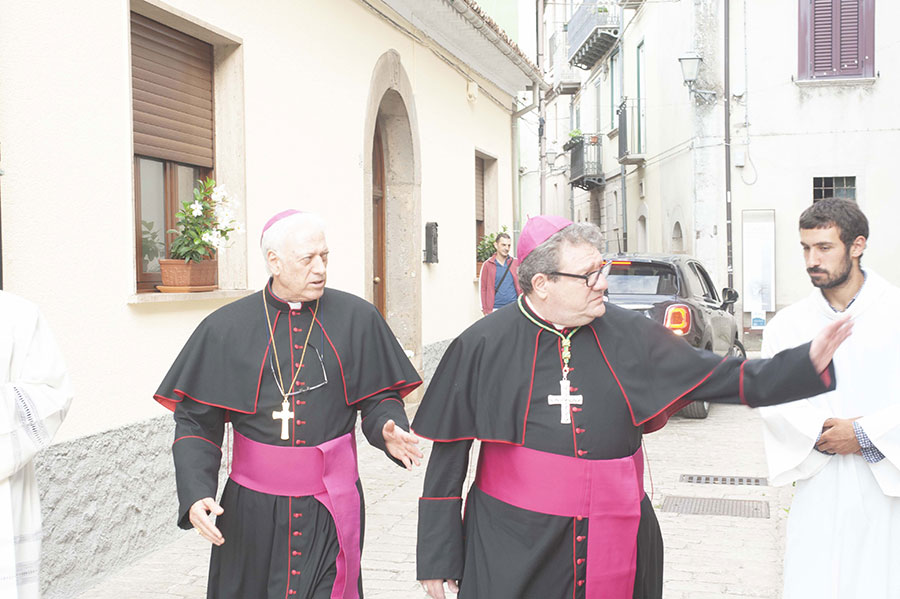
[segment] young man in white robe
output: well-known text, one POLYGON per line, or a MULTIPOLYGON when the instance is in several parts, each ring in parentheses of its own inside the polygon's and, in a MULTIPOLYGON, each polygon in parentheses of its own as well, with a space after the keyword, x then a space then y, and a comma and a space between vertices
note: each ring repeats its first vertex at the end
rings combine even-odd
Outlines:
POLYGON ((0 396, 0 596, 4 599, 37 599, 40 595, 39 579, 41 530, 39 499, 32 459, 38 451, 47 446, 60 425, 71 401, 68 379, 63 361, 46 323, 33 303, 0 290, 0 382, 2 389, 0 396))
POLYGON ((835 352, 834 363, 840 385, 836 390, 805 400, 762 409, 769 474, 774 485, 797 483, 787 527, 784 599, 900 598, 900 378, 896 375, 900 364, 900 290, 860 263, 868 235, 868 221, 854 201, 827 198, 812 205, 799 217, 800 237, 807 270, 814 288, 810 296, 780 311, 765 329, 763 337, 763 358, 810 339, 825 325, 848 314, 854 321, 853 335, 835 352))

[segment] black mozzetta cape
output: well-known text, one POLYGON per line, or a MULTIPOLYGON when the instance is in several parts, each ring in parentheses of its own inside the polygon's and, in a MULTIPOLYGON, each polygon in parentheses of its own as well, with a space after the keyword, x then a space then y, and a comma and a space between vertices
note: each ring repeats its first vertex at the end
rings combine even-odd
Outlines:
MULTIPOLYGON (((726 359, 711 352, 697 350, 654 321, 632 311, 608 303, 606 314, 578 331, 572 341, 573 364, 583 369, 602 367, 612 376, 617 392, 603 401, 622 401, 628 409, 632 424, 647 433, 661 429, 669 417, 692 401, 712 401, 722 403, 743 403, 752 407, 779 404, 834 389, 833 364, 822 378, 816 373, 808 357, 809 344, 785 353, 777 360, 726 359), (594 364, 577 359, 587 354, 603 364, 594 364)), ((438 441, 474 439, 522 444, 526 433, 528 412, 534 400, 546 403, 547 393, 535 393, 535 381, 558 394, 562 363, 558 360, 539 360, 546 344, 559 346, 559 338, 531 323, 515 304, 475 323, 450 344, 435 374, 413 424, 416 434, 438 441)))
MULTIPOLYGON (((641 434, 662 428, 668 417, 689 402, 700 400, 756 406, 778 403, 822 393, 834 387, 833 367, 820 377, 808 358, 809 344, 788 350, 769 360, 724 359, 710 352, 698 351, 660 325, 639 314, 608 304, 606 314, 572 335, 570 380, 573 394, 583 395, 583 404, 571 407, 571 424, 560 424, 561 406, 548 404, 548 394, 558 394, 562 367, 560 338, 529 321, 516 305, 509 305, 483 318, 460 335, 448 348, 429 386, 412 427, 417 434, 437 441, 432 449, 419 506, 417 579, 461 579, 460 599, 484 597, 540 597, 545 599, 583 597, 587 554, 583 540, 589 532, 589 518, 577 519, 522 510, 488 495, 472 485, 462 521, 462 488, 466 475, 471 440, 517 444, 535 450, 584 459, 614 459, 632 455, 641 447, 641 434)), ((633 597, 652 599, 661 597, 663 552, 661 533, 649 498, 643 497, 637 541, 637 569, 633 597)))
MULTIPOLYGON (((353 432, 360 414, 362 432, 373 446, 385 451, 382 428, 390 418, 403 429, 409 429, 401 398, 421 383, 419 378, 388 326, 371 304, 350 294, 326 288, 314 317, 315 301, 295 309, 275 296, 268 284, 265 290, 224 306, 205 319, 191 336, 154 396, 175 414, 174 456, 179 502, 179 526, 190 528, 188 509, 199 499, 216 496, 226 420, 231 422, 235 432, 259 443, 284 446, 314 446, 353 432), (281 411, 282 401, 264 306, 268 310, 285 387, 296 377, 288 439, 281 439, 282 422, 273 418, 273 411, 281 411)), ((212 549, 207 599, 284 598, 290 590, 299 597, 330 596, 339 546, 332 518, 326 508, 313 497, 276 496, 251 490, 228 480, 220 501, 225 513, 215 520, 227 542, 212 549)))

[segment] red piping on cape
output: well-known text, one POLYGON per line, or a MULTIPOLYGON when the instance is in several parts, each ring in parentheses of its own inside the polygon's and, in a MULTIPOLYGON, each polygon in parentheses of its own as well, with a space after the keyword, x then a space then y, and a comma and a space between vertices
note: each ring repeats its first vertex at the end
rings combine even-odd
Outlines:
POLYGON ((525 413, 522 432, 522 438, 519 443, 511 443, 514 445, 524 445, 524 441, 526 433, 528 419, 528 415, 530 410, 530 404, 533 391, 533 386, 536 367, 536 363, 538 352, 540 335, 544 330, 539 328, 535 340, 535 347, 533 359, 532 369, 525 413))
MULTIPOLYGON (((670 416, 689 403, 689 400, 682 401, 683 397, 691 392, 707 380, 716 369, 729 358, 724 357, 719 363, 694 385, 676 397, 662 408, 652 415, 640 422, 636 421, 631 404, 600 343, 597 333, 592 324, 590 326, 596 341, 606 363, 623 393, 631 415, 633 424, 637 426, 649 423, 644 429, 644 433, 651 433, 663 427, 670 416), (660 415, 665 415, 660 420, 656 420, 660 415)), ((742 362, 741 373, 743 368, 742 362)))
POLYGON ((192 438, 200 439, 205 441, 213 445, 221 452, 222 451, 221 447, 212 441, 201 436, 187 435, 189 436, 183 436, 176 439, 173 443, 173 445, 178 442, 185 439, 192 438))
MULTIPOLYGON (((174 412, 178 403, 185 397, 202 404, 246 414, 256 414, 260 389, 265 364, 271 344, 271 339, 267 343, 263 358, 261 362, 257 383, 257 387, 254 402, 254 407, 252 411, 246 411, 240 410, 227 406, 210 402, 205 402, 197 399, 191 396, 187 393, 176 388, 172 391, 176 394, 183 396, 182 399, 176 399, 154 394, 154 399, 167 409, 174 412)), ((275 318, 273 328, 277 328, 277 322, 281 313, 277 312, 275 318)))

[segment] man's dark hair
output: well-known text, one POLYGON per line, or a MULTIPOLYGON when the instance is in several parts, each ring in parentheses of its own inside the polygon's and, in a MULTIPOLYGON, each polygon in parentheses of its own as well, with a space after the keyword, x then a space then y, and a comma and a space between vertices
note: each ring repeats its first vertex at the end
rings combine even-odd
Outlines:
POLYGON ((495 238, 495 242, 497 242, 502 238, 511 239, 510 235, 508 233, 504 232, 501 231, 496 234, 495 238))
POLYGON ((847 249, 859 235, 867 239, 869 232, 868 220, 855 201, 839 198, 827 198, 818 201, 804 211, 800 216, 799 229, 822 229, 834 226, 838 227, 840 231, 840 239, 847 249))

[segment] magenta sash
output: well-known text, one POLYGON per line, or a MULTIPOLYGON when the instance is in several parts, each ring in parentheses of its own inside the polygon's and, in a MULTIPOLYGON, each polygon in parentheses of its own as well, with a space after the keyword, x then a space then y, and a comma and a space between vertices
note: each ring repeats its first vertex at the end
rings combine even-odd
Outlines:
POLYGON ((526 510, 558 516, 589 518, 587 538, 577 537, 576 543, 587 542, 586 598, 632 599, 636 568, 637 535, 641 512, 640 503, 644 495, 643 482, 643 458, 641 448, 631 457, 606 460, 588 460, 548 453, 508 444, 482 442, 475 485, 482 491, 501 501, 526 510))
POLYGON ((360 499, 356 483, 359 477, 357 467, 357 450, 353 432, 319 445, 304 447, 274 446, 253 441, 234 431, 233 463, 230 478, 239 485, 263 493, 284 496, 312 496, 326 507, 334 520, 340 547, 336 562, 336 576, 331 595, 331 599, 358 599, 358 582, 360 571, 360 499))

